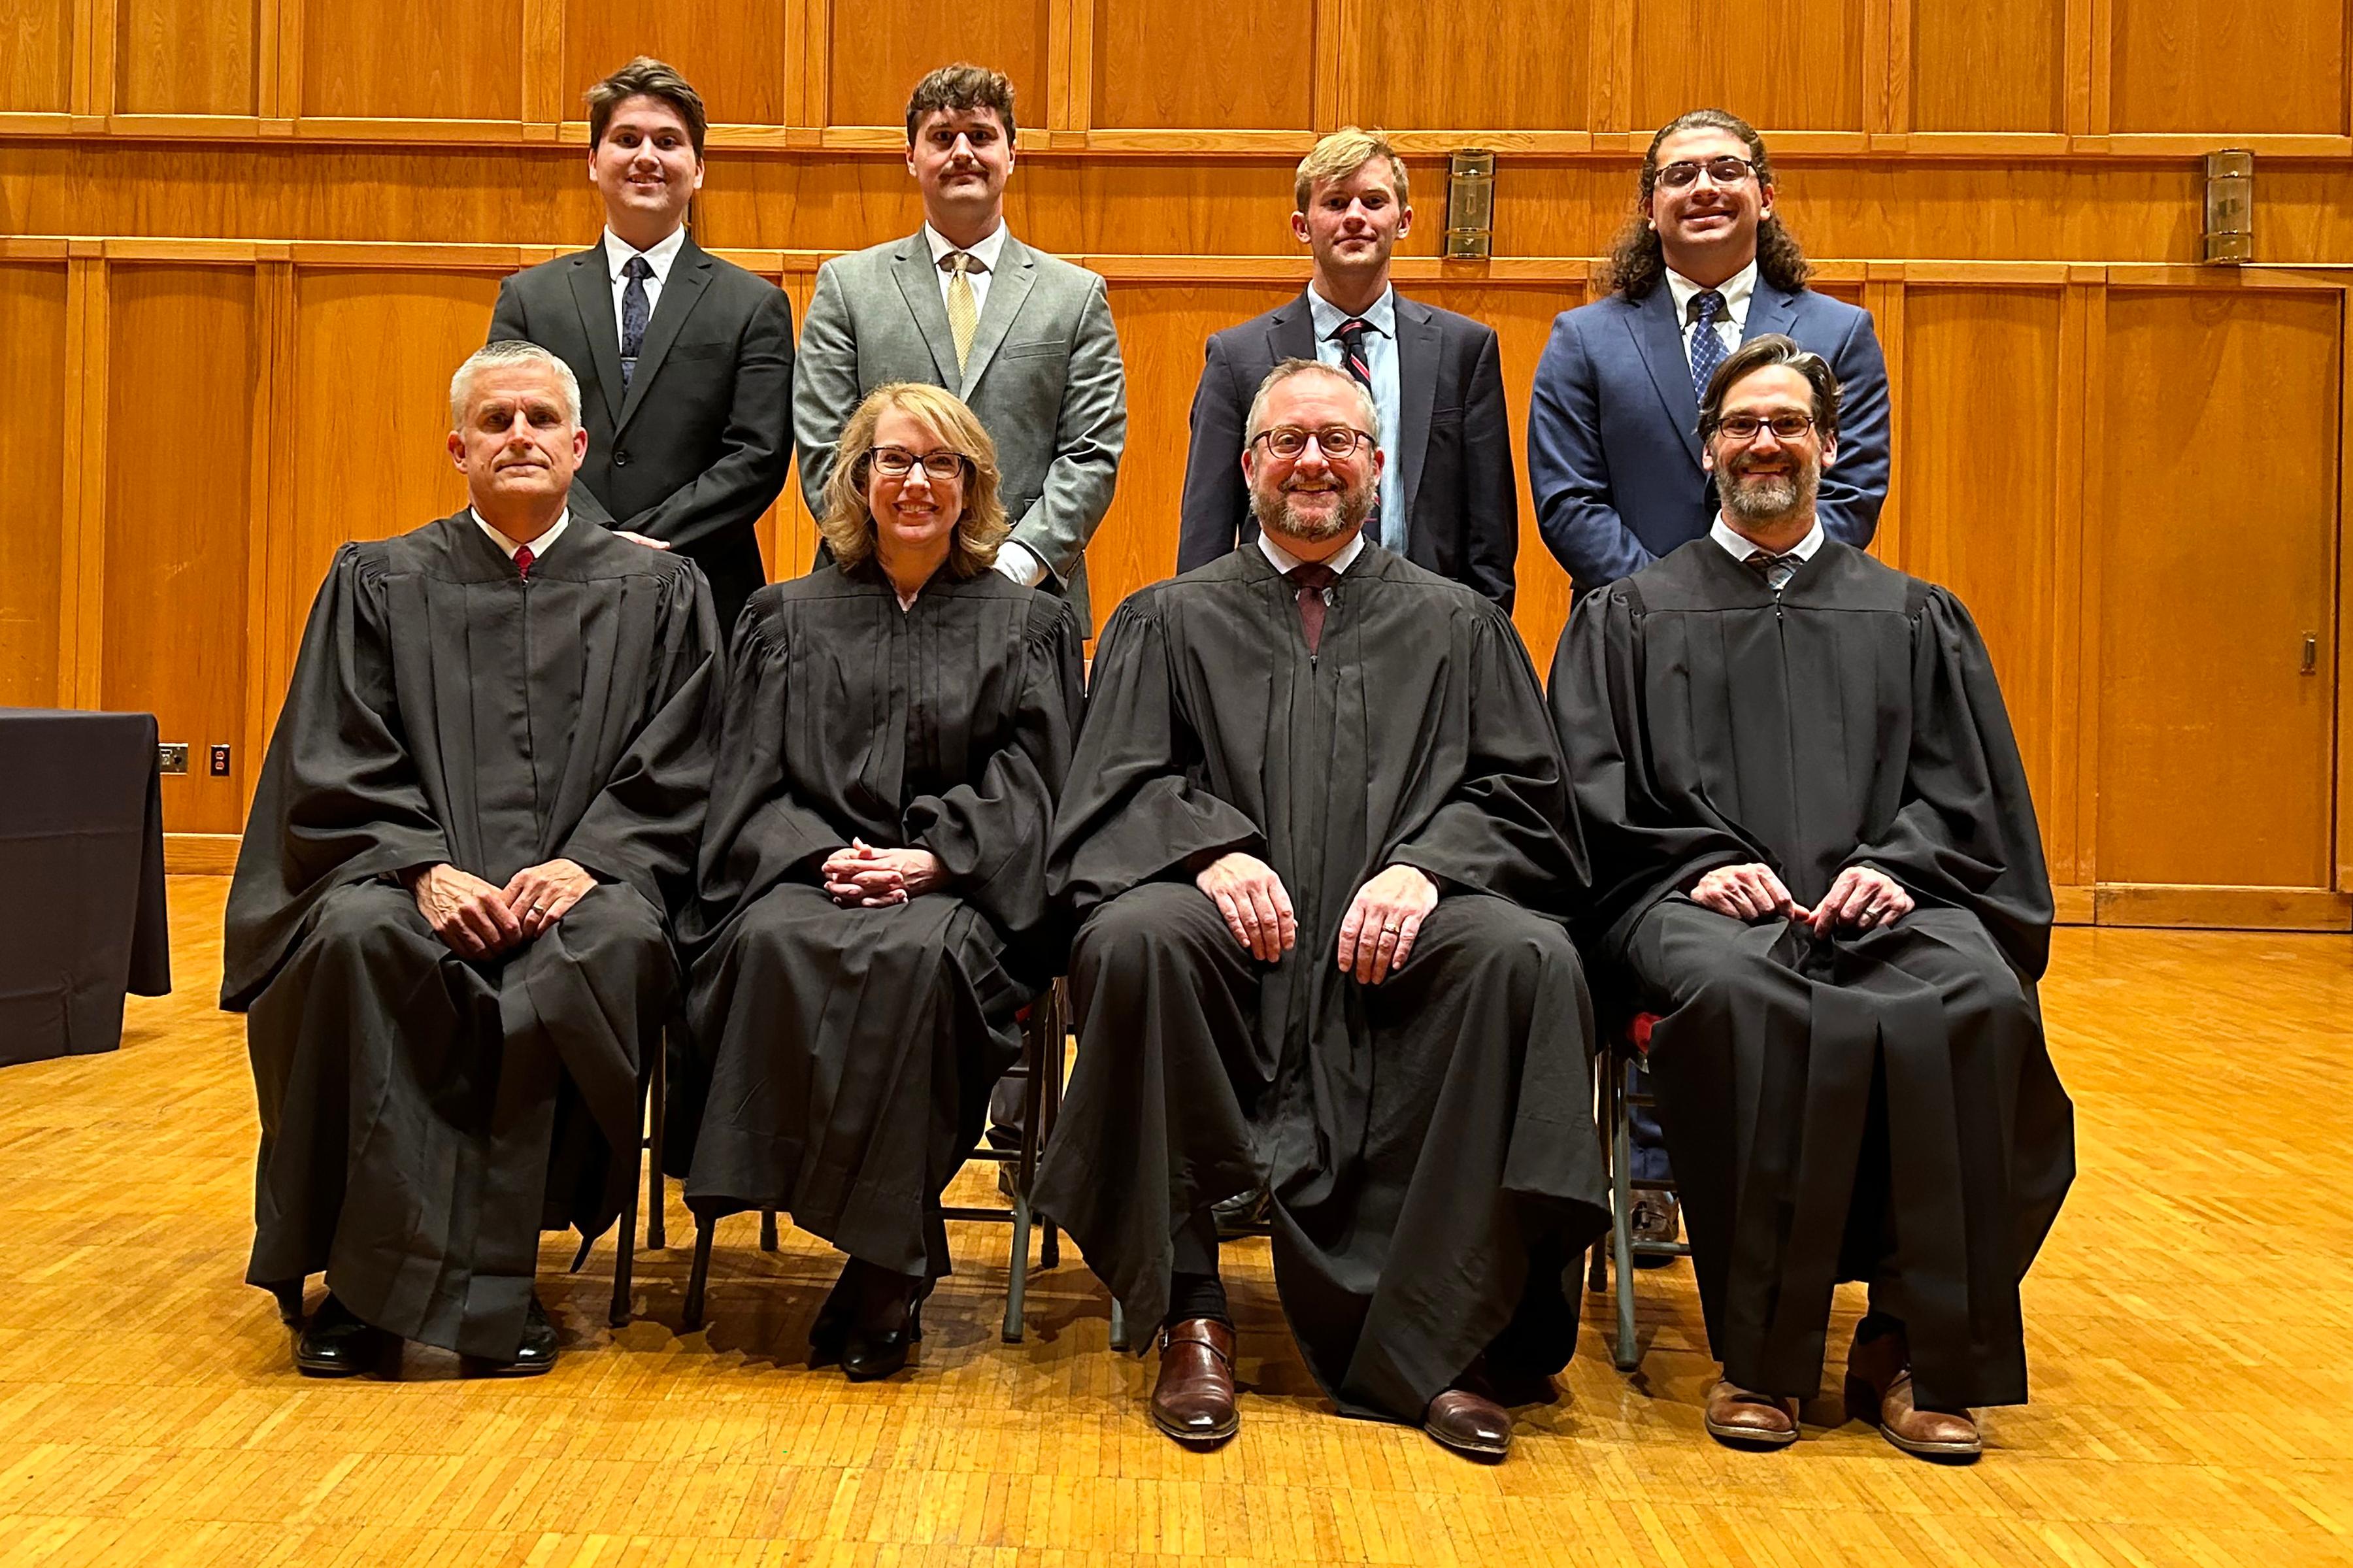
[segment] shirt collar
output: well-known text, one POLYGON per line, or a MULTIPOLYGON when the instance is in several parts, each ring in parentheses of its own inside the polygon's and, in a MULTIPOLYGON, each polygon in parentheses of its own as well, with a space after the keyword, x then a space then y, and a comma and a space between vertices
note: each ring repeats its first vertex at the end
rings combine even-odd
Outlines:
POLYGON ((960 248, 965 249, 992 275, 997 270, 999 259, 1008 237, 1008 228, 1001 219, 996 228, 986 237, 967 247, 958 247, 952 244, 926 221, 923 230, 935 268, 944 258, 960 248))
MULTIPOLYGON (((1316 338, 1320 341, 1331 338, 1342 324, 1352 318, 1323 297, 1311 280, 1306 289, 1316 338)), ((1393 286, 1387 286, 1375 302, 1362 313, 1361 319, 1385 337, 1395 340, 1396 298, 1393 286)))
MULTIPOLYGON (((568 524, 568 507, 561 512, 553 525, 532 542, 534 563, 542 561, 568 524)), ((469 514, 487 536, 512 560, 522 546, 491 525, 470 506, 469 514)))
MULTIPOLYGON (((1728 320, 1737 328, 1745 330, 1746 311, 1757 280, 1757 262, 1753 259, 1716 289, 1725 299, 1724 319, 1728 320)), ((1690 321, 1690 300, 1704 290, 1702 286, 1670 268, 1665 275, 1679 325, 1688 325, 1690 321)))
MULTIPOLYGON (((1744 563, 1761 547, 1732 529, 1724 520, 1720 510, 1715 516, 1708 536, 1737 561, 1744 563)), ((1785 554, 1794 554, 1801 561, 1810 561, 1820 549, 1826 539, 1826 534, 1818 515, 1806 535, 1785 554)))
POLYGON ((668 237, 645 251, 638 252, 607 226, 603 238, 609 277, 617 283, 622 281, 624 266, 631 256, 642 254, 652 269, 653 282, 665 286, 668 275, 686 239, 686 226, 682 224, 668 237))
MULTIPOLYGON (((1257 542, 1261 552, 1278 572, 1286 574, 1304 563, 1274 542, 1269 534, 1261 528, 1257 542)), ((1343 574, 1361 554, 1365 547, 1365 540, 1361 530, 1335 554, 1324 563, 1337 574, 1343 574)))

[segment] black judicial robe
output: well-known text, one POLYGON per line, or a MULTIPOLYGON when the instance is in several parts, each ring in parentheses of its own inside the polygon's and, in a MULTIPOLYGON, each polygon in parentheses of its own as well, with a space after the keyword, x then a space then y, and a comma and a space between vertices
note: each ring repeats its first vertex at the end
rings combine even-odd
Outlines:
POLYGON ((1560 1261, 1606 1224, 1604 1183, 1590 1109, 1590 1003, 1559 915, 1576 901, 1584 878, 1572 806, 1534 671, 1507 616, 1475 593, 1369 544, 1335 585, 1317 658, 1308 655, 1292 586, 1251 547, 1125 600, 1100 640, 1073 777, 1057 813, 1050 890, 1084 921, 1081 950, 1106 921, 1193 931, 1206 960, 1236 969, 1240 990, 1211 995, 1200 963, 1074 973, 1080 1063, 1039 1181, 1038 1206, 1067 1228, 1145 1335, 1166 1311, 1174 1227, 1201 1205, 1264 1183, 1272 1199, 1277 1279, 1286 1316, 1317 1379, 1345 1413, 1410 1420, 1510 1324, 1523 1365, 1556 1370, 1574 1346, 1575 1311, 1560 1294, 1560 1261), (1378 986, 1362 986, 1335 964, 1338 926, 1359 887, 1399 861, 1430 873, 1443 895, 1409 963, 1378 986), (1284 881, 1298 920, 1297 947, 1275 964, 1250 962, 1192 882, 1189 861, 1237 848, 1264 858, 1284 881))
POLYGON ((702 1217, 753 1206, 789 1211, 797 1224, 874 1266, 930 1278, 950 1271, 936 1197, 974 1146, 989 1088, 1018 1054, 1018 1011, 1055 973, 1060 958, 1047 916, 1043 860, 1052 806, 1066 774, 1084 693, 1081 630, 1069 605, 987 571, 959 582, 942 571, 904 610, 873 563, 848 572, 833 565, 754 593, 736 630, 696 913, 689 923, 695 1059, 680 1071, 666 1157, 702 1217), (901 906, 840 909, 822 888, 821 863, 856 837, 877 847, 924 847, 942 860, 944 880, 901 906))
POLYGON ((1556 658, 1550 695, 1594 865, 1593 936, 1603 958, 1627 971, 1641 1004, 1662 1013, 1650 1052, 1713 1346, 1733 1383, 1762 1392, 1810 1397, 1819 1381, 1831 1289, 1838 1278, 1871 1278, 1874 1303, 1906 1319, 1922 1402, 1977 1406, 2026 1398, 2018 1284, 2050 1227, 2073 1173, 2072 1110, 2045 1050, 2034 985, 2046 964, 2052 900, 2023 769, 1985 646, 1955 597, 1831 540, 1775 595, 1757 574, 1704 538, 1578 603, 1556 658), (1894 926, 1815 940, 1807 928, 1776 919, 1748 925, 1701 908, 1683 891, 1711 868, 1746 861, 1771 866, 1800 905, 1815 904, 1847 865, 1870 864, 1905 886, 1918 908, 1894 926))
POLYGON ((676 977, 662 912, 686 900, 709 779, 708 705, 718 631, 699 569, 574 520, 523 582, 507 557, 464 511, 411 533, 341 547, 315 602, 257 791, 226 912, 222 1006, 245 1013, 262 1125, 250 1281, 298 1301, 303 1278, 318 1270, 361 1319, 411 1339, 505 1360, 519 1343, 543 1226, 600 1233, 626 1201, 638 1134, 638 1066, 675 1005, 676 977), (551 931, 500 957, 470 962, 441 943, 394 874, 445 861, 500 886, 527 865, 570 858, 599 881, 551 931))

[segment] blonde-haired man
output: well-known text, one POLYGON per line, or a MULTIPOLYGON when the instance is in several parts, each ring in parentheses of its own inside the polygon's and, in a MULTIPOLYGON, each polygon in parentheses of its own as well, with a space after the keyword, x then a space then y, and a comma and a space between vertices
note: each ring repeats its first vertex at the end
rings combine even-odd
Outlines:
POLYGON ((1407 166, 1379 132, 1348 127, 1322 139, 1297 168, 1292 235, 1311 250, 1314 270, 1300 299, 1210 337, 1193 409, 1176 570, 1203 565, 1258 536, 1241 466, 1243 428, 1250 398, 1276 363, 1311 358, 1347 372, 1367 390, 1380 416, 1388 459, 1368 537, 1418 564, 1472 587, 1507 610, 1513 601, 1518 501, 1495 331, 1469 318, 1405 299, 1390 286, 1391 255, 1412 219, 1407 166))

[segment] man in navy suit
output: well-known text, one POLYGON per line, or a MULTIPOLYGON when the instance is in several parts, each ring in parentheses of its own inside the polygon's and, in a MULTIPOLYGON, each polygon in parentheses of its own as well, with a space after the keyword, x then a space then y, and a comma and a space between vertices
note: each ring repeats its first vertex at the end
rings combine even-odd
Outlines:
POLYGON ((1193 408, 1176 570, 1187 572, 1249 544, 1259 536, 1241 464, 1244 427, 1251 400, 1275 363, 1291 359, 1317 360, 1346 372, 1369 392, 1379 416, 1388 458, 1367 537, 1420 566, 1472 587, 1508 612, 1514 595, 1518 520, 1516 489, 1496 331, 1478 321, 1407 299, 1390 287, 1390 254, 1412 220, 1406 168, 1383 136, 1350 126, 1321 139, 1296 172, 1292 232, 1314 254, 1314 277, 1297 300, 1210 337, 1193 408))
POLYGON ((1830 362, 1843 390, 1841 439, 1821 477, 1818 513, 1829 535, 1861 549, 1872 540, 1889 477, 1889 408, 1884 363, 1868 312, 1806 289, 1807 265, 1797 240, 1773 214, 1778 193, 1767 148, 1749 124, 1725 110, 1700 109, 1675 118, 1655 135, 1640 173, 1639 212, 1612 248, 1613 294, 1558 317, 1535 375, 1528 431, 1529 471, 1541 537, 1583 591, 1628 575, 1708 531, 1715 510, 1697 435, 1698 405, 1714 369, 1741 342, 1767 333, 1785 333, 1830 362))

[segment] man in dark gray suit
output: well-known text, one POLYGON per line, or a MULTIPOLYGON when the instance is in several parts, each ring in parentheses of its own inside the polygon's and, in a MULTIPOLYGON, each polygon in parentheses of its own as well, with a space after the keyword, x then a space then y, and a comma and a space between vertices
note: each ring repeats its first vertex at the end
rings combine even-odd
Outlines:
POLYGON ((641 56, 590 89, 590 178, 604 198, 607 225, 598 246, 518 272, 502 285, 489 339, 534 342, 562 358, 579 381, 589 446, 574 484, 574 514, 695 560, 708 579, 723 630, 731 633, 742 605, 765 580, 754 524, 783 489, 792 455, 787 437, 794 362, 792 315, 787 299, 774 284, 701 249, 684 226, 690 200, 703 180, 704 106, 697 91, 669 66, 641 56))
POLYGON ((1868 312, 1806 289, 1807 264, 1796 239, 1772 212, 1778 195, 1769 157, 1756 130, 1729 112, 1706 108, 1678 116, 1655 135, 1641 167, 1638 211, 1612 249, 1613 294, 1558 317, 1535 376, 1528 431, 1529 474, 1540 533, 1582 591, 1624 577, 1708 531, 1715 509, 1697 434, 1698 405, 1711 374, 1736 346, 1766 333, 1783 333, 1828 360, 1844 393, 1836 458, 1822 473, 1817 510, 1830 536, 1862 549, 1872 540, 1889 479, 1889 407, 1885 365, 1868 312))
POLYGON ((997 447, 1001 497, 1014 525, 996 567, 1017 581, 1064 594, 1090 628, 1083 550, 1111 504, 1126 426, 1124 375, 1102 278, 1021 244, 1003 224, 1003 194, 1014 163, 1013 87, 1002 74, 964 63, 931 72, 916 86, 907 110, 908 168, 922 188, 926 223, 917 234, 828 261, 820 268, 803 334, 792 416, 803 490, 817 513, 840 431, 866 395, 885 382, 930 382, 956 393, 981 421, 997 447))
POLYGON ((1322 139, 1297 169, 1292 231, 1314 254, 1314 276, 1299 299, 1209 338, 1193 409, 1176 571, 1188 572, 1258 537, 1240 461, 1248 405, 1274 363, 1288 359, 1316 359, 1347 372, 1372 395, 1385 430, 1395 433, 1369 533, 1391 552, 1475 589, 1508 612, 1514 595, 1518 521, 1515 481, 1496 331, 1481 321, 1404 298, 1390 286, 1390 255, 1412 221, 1407 170, 1385 137, 1350 126, 1322 139))

